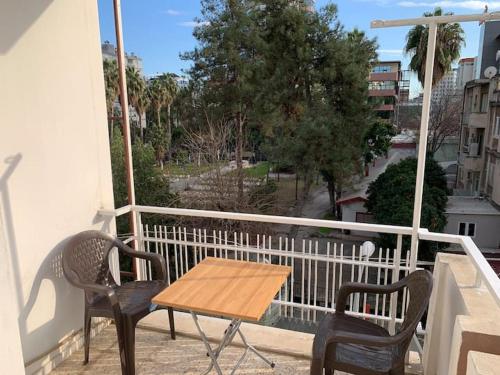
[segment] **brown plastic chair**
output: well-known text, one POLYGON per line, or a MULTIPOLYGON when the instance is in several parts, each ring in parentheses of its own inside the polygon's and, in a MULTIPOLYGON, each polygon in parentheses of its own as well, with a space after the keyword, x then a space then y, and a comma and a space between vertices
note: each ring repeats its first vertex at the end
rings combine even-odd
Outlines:
POLYGON ((361 375, 404 375, 405 355, 416 328, 427 308, 432 288, 432 274, 424 270, 419 270, 391 285, 384 286, 355 283, 346 283, 341 286, 338 294, 335 313, 327 315, 321 323, 314 339, 310 375, 322 375, 324 370, 327 375, 333 374, 334 370, 361 375), (405 288, 409 289, 409 305, 403 322, 399 330, 395 335, 391 336, 387 330, 380 326, 365 320, 346 315, 345 310, 348 296, 353 293, 364 293, 387 294, 401 291, 405 288))
MULTIPOLYGON (((117 332, 120 355, 122 374, 127 375, 135 375, 135 327, 138 321, 160 307, 151 303, 151 298, 167 287, 165 260, 159 255, 133 250, 122 242, 102 232, 96 231, 85 231, 72 237, 63 252, 62 261, 64 274, 71 284, 84 290, 85 294, 84 329, 84 343, 85 353, 84 364, 88 364, 91 323, 92 317, 104 317, 114 319, 117 332), (109 251, 115 247, 120 251, 120 253, 130 257, 144 259, 151 262, 154 267, 157 280, 149 281, 132 281, 118 286, 110 271, 109 264, 109 251)), ((171 337, 175 340, 175 329, 172 309, 168 309, 171 337)))

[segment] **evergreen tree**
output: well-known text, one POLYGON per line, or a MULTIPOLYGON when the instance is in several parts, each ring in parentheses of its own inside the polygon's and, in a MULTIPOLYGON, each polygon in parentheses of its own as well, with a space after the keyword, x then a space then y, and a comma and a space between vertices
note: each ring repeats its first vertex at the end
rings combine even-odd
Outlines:
MULTIPOLYGON (((374 219, 378 223, 387 225, 412 226, 413 208, 415 193, 417 162, 416 158, 408 158, 397 164, 389 166, 369 187, 366 205, 367 210, 374 215, 374 219)), ((428 158, 426 163, 422 207, 421 226, 435 232, 442 232, 446 224, 446 218, 444 213, 446 208, 448 191, 444 171, 433 158, 428 158)), ((434 260, 434 255, 437 248, 428 243, 421 242, 419 259, 434 260)), ((383 248, 395 248, 395 235, 381 235, 380 244, 383 248)), ((405 238, 403 250, 407 251, 410 245, 409 239, 405 238)))

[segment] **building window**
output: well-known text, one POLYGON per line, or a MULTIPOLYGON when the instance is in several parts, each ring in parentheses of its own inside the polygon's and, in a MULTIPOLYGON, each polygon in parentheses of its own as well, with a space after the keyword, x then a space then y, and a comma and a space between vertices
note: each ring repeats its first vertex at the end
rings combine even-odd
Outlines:
POLYGON ((380 65, 382 66, 376 66, 372 68, 372 73, 386 73, 391 72, 391 67, 389 66, 384 66, 380 65))
POLYGON ((488 109, 488 93, 483 93, 481 96, 481 112, 486 113, 488 109))
POLYGON ((476 224, 474 223, 461 222, 460 221, 459 226, 458 234, 464 236, 474 237, 475 235, 476 228, 476 224))
POLYGON ((496 119, 495 128, 493 133, 495 137, 499 137, 500 139, 500 116, 497 116, 496 119))

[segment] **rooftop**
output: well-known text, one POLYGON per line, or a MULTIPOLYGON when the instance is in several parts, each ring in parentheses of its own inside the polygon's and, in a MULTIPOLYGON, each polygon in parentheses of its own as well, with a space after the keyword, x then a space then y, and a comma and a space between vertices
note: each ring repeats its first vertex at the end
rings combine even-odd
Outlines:
POLYGON ((500 215, 500 211, 490 202, 486 199, 482 198, 466 196, 449 196, 448 199, 447 214, 481 215, 500 215))

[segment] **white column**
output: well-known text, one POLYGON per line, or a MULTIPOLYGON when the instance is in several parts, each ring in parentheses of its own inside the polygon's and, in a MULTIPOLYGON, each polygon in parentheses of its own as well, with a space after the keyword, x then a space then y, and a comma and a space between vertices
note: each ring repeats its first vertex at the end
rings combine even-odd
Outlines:
POLYGON ((420 227, 422 202, 425 170, 427 145, 428 131, 428 124, 430 111, 434 64, 437 29, 437 23, 434 22, 429 24, 425 74, 424 87, 423 103, 420 130, 418 156, 418 160, 416 182, 414 206, 411 245, 410 270, 415 270, 418 257, 418 231, 420 227))

